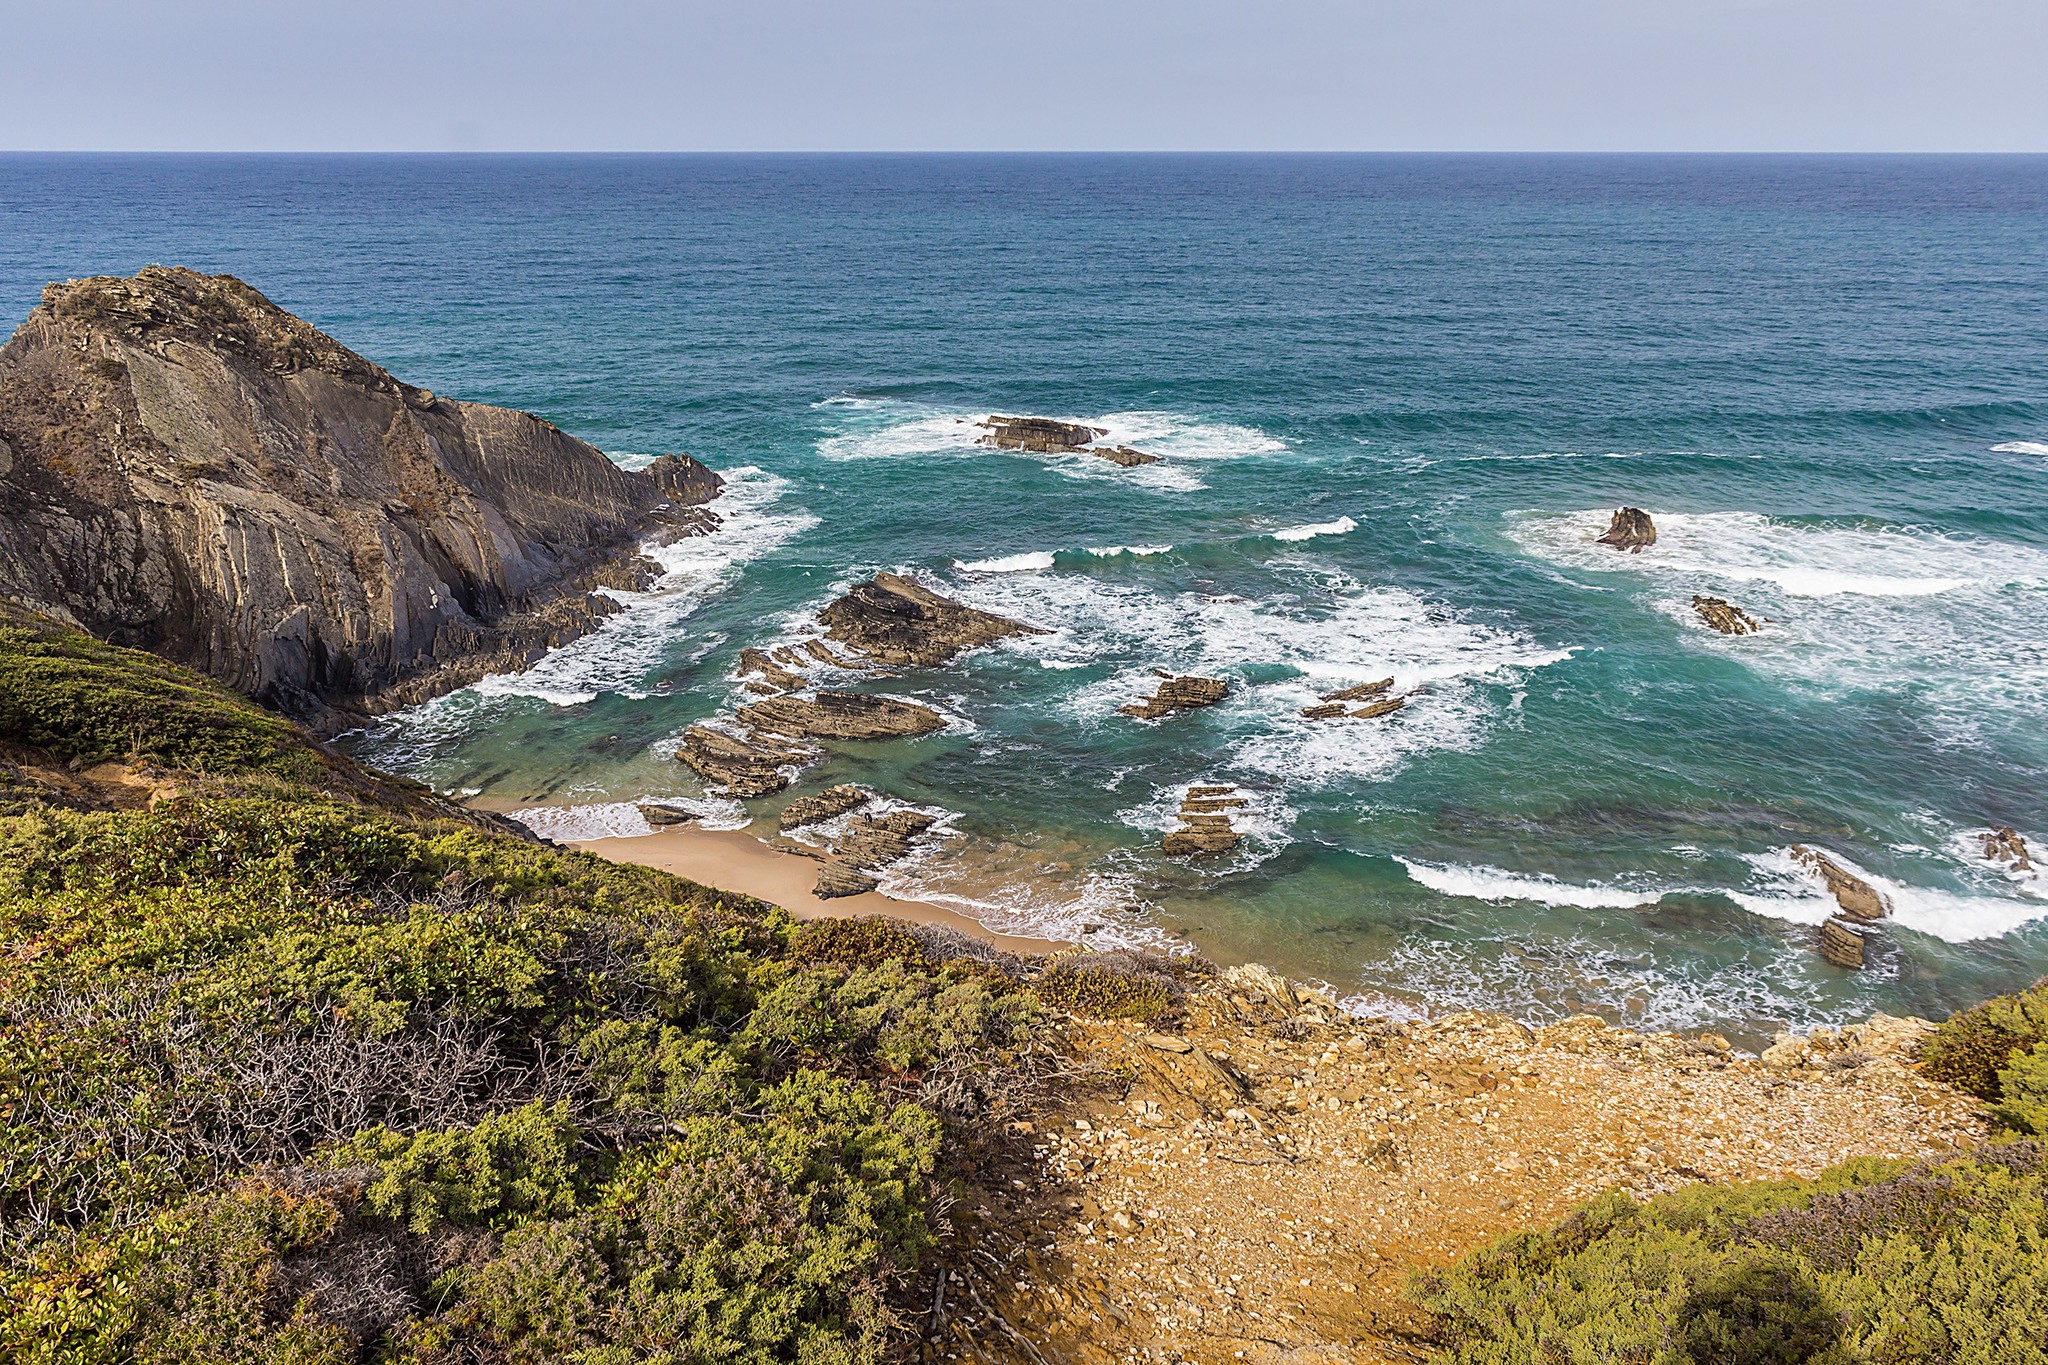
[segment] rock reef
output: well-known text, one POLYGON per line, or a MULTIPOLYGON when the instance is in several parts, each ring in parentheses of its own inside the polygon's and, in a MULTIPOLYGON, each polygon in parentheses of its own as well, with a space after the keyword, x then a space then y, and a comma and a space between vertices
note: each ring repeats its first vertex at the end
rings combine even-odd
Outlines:
POLYGON ((923 735, 945 728, 944 718, 930 708, 896 698, 843 691, 819 691, 811 700, 791 695, 778 696, 740 709, 740 720, 759 731, 792 738, 855 741, 923 735))
POLYGON ((1861 969, 1866 963, 1873 925, 1889 913, 1889 903, 1875 887, 1846 869, 1818 849, 1796 844, 1790 851, 1793 859, 1819 876, 1841 911, 1824 922, 1819 933, 1819 948, 1823 956, 1834 965, 1861 969))
POLYGON ((1758 632, 1760 623, 1740 608, 1719 597, 1696 595, 1691 598, 1691 606, 1705 622, 1721 633, 1728 635, 1742 635, 1758 632))
POLYGON ((1042 629, 974 608, 933 592, 910 579, 892 573, 883 573, 851 590, 821 611, 819 619, 827 628, 827 637, 876 663, 897 666, 930 667, 945 664, 961 653, 1009 636, 1047 634, 1042 629))
POLYGON ((1421 692, 1421 687, 1401 696, 1388 696, 1396 680, 1390 677, 1323 694, 1317 704, 1302 709, 1299 715, 1308 720, 1355 719, 1372 719, 1395 713, 1405 708, 1413 697, 1421 692), (1348 703, 1362 700, 1366 705, 1354 707, 1348 703))
POLYGON ((997 448, 1035 453, 1085 453, 1095 455, 1126 468, 1161 462, 1159 457, 1124 445, 1098 446, 1092 444, 1097 437, 1107 435, 1107 429, 1046 418, 993 415, 977 425, 986 431, 977 442, 997 448))
POLYGON ((1152 720, 1179 710, 1199 709, 1217 704, 1227 697, 1230 691, 1228 681, 1194 676, 1176 676, 1160 672, 1161 681, 1153 697, 1119 707, 1120 714, 1152 720))
POLYGON ((1608 528, 1598 539, 1598 543, 1609 545, 1619 550, 1636 553, 1656 542, 1657 534, 1653 521, 1646 511, 1634 507, 1622 507, 1614 513, 1608 528))
POLYGON ((873 793, 857 785, 841 784, 791 801, 778 816, 778 828, 785 832, 834 818, 873 800, 873 793))
POLYGON ((1230 812, 1247 806, 1250 802, 1232 785, 1194 785, 1187 789, 1178 812, 1179 828, 1166 834, 1161 841, 1161 851, 1170 856, 1216 854, 1231 851, 1242 841, 1243 835, 1234 828, 1230 812))
POLYGON ((646 473, 623 471, 595 448, 524 412, 448 399, 399 380, 234 278, 152 266, 132 278, 102 277, 52 284, 0 355, 0 593, 124 643, 203 670, 245 694, 330 730, 361 712, 423 699, 492 672, 516 669, 590 629, 617 605, 597 589, 646 587, 659 569, 638 553, 645 539, 699 533, 716 521, 699 506, 718 495, 719 478, 689 457, 667 456, 646 473))
POLYGON ((2013 826, 1994 826, 1981 836, 1984 859, 2014 872, 2032 872, 2034 866, 2023 838, 2013 826))
POLYGON ((769 795, 785 789, 791 782, 791 771, 813 761, 816 751, 768 742, 758 735, 743 739, 705 725, 693 725, 685 731, 676 757, 709 781, 726 787, 735 797, 748 798, 769 795))

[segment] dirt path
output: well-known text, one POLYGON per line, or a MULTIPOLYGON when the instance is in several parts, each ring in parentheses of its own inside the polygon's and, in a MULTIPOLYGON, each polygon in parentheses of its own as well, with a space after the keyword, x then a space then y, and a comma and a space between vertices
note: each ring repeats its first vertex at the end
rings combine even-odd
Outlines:
POLYGON ((1985 1130, 1972 1101, 1916 1075, 1901 1058, 1926 1025, 1885 1019, 1761 1060, 1733 1053, 1719 1039, 1626 1033, 1587 1017, 1534 1032, 1497 1016, 1464 1014, 1421 1025, 1361 1024, 1257 968, 1241 968, 1192 1002, 1185 1027, 1168 1036, 1116 1025, 1069 1024, 1077 1048, 1116 1067, 1121 1080, 1092 1104, 1023 1132, 1006 1191, 965 1215, 926 1324, 926 1360, 1282 1362, 1418 1361, 1428 1324, 1402 1296, 1408 1277, 1506 1231, 1543 1226, 1601 1190, 1658 1193, 1695 1181, 1807 1176, 1852 1155, 1939 1156, 1977 1142, 1985 1130))

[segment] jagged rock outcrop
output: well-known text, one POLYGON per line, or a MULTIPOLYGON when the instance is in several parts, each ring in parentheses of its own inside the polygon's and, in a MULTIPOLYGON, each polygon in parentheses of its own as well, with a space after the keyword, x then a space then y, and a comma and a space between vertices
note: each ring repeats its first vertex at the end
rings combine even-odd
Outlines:
POLYGON ((804 766, 816 757, 815 751, 769 742, 756 735, 745 740, 709 726, 697 725, 686 728, 676 757, 711 782, 727 787, 733 795, 744 798, 768 795, 785 789, 792 781, 788 770, 804 766))
POLYGON ((1859 969, 1866 964, 1867 950, 1875 932, 1872 926, 1889 913, 1889 905, 1882 893, 1820 851, 1804 845, 1794 845, 1790 851, 1794 860, 1819 875, 1841 911, 1822 923, 1817 946, 1826 960, 1836 965, 1859 969))
POLYGON ((1160 847, 1167 855, 1214 854, 1230 851, 1242 841, 1243 835, 1234 828, 1229 811, 1247 806, 1248 801, 1237 795, 1237 787, 1226 785, 1195 785, 1187 789, 1178 814, 1179 828, 1164 835, 1160 847))
POLYGON ((1324 703, 1359 701, 1382 696, 1391 691, 1395 683, 1393 676, 1352 686, 1321 695, 1320 700, 1324 703))
POLYGON ((1049 633, 1042 629, 970 607, 929 590, 905 577, 885 572, 859 585, 821 611, 819 619, 827 628, 827 637, 879 664, 928 667, 946 663, 960 653, 1008 636, 1049 633))
POLYGON ((884 867, 908 855, 916 838, 931 829, 937 822, 937 817, 921 811, 899 809, 880 815, 855 816, 829 847, 833 855, 848 865, 866 870, 884 867))
POLYGON ((1325 695, 1320 703, 1301 709, 1302 718, 1313 720, 1326 720, 1339 718, 1372 719, 1395 713, 1405 708, 1421 688, 1400 696, 1383 695, 1392 687, 1394 679, 1389 679, 1360 685, 1325 695), (1376 698, 1359 707, 1352 707, 1348 703, 1351 699, 1376 698))
POLYGON ((785 832, 834 818, 873 800, 873 793, 857 785, 841 784, 791 801, 778 816, 778 828, 785 832))
POLYGON ((1118 707, 1119 713, 1143 719, 1153 719, 1178 710, 1198 709, 1214 705, 1224 700, 1229 695, 1229 685, 1226 680, 1189 676, 1178 676, 1156 671, 1161 682, 1152 698, 1118 707))
POLYGON ((1634 507, 1622 507, 1614 513, 1608 530, 1598 538, 1598 542, 1632 553, 1639 553, 1642 549, 1655 543, 1657 535, 1653 521, 1646 511, 1634 507))
POLYGON ((132 279, 104 277, 53 284, 0 355, 0 593, 71 619, 99 636, 202 669, 246 694, 329 728, 353 712, 421 699, 491 672, 517 668, 590 628, 617 605, 596 588, 645 586, 658 570, 637 552, 646 537, 695 533, 716 519, 692 507, 717 495, 718 477, 686 457, 671 457, 633 474, 544 420, 518 411, 450 400, 401 381, 233 278, 151 266, 132 279))
POLYGON ((827 859, 820 862, 812 893, 820 899, 834 899, 863 894, 875 890, 880 881, 873 876, 833 860, 827 859))
POLYGON ((1754 633, 1760 629, 1760 623, 1740 608, 1719 597, 1696 595, 1691 598, 1691 606, 1708 624, 1721 633, 1729 635, 1740 635, 1754 633))
POLYGON ((929 708, 896 698, 841 691, 818 691, 811 700, 791 695, 778 696, 741 708, 740 720, 760 731, 795 738, 851 741, 914 736, 932 733, 945 727, 944 717, 929 708))
POLYGON ((1994 826, 1981 836, 1984 859, 2014 872, 2031 872, 2034 866, 2023 838, 2013 826, 1994 826))
POLYGON ((1080 450, 1090 445, 1097 435, 1107 435, 1107 430, 1045 418, 1003 416, 993 415, 980 424, 987 432, 979 439, 980 443, 1004 449, 1020 450, 1035 453, 1056 453, 1080 450))

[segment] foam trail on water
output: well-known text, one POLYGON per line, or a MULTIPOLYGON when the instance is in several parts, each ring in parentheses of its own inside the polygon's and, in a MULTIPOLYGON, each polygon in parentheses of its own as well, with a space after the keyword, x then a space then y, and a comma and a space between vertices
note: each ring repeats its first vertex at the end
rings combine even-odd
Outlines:
MULTIPOLYGON (((646 817, 642 803, 629 801, 529 807, 511 812, 512 817, 541 837, 564 843, 611 838, 640 838, 660 832, 646 817)), ((743 829, 749 822, 744 810, 734 802, 716 799, 667 796, 648 799, 647 803, 698 816, 697 827, 711 830, 743 829)))
POLYGON ((2028 441, 2022 440, 2003 443, 1991 447, 1992 452, 2048 456, 2048 442, 2028 441))
POLYGON ((1121 556, 1146 557, 1156 556, 1170 552, 1174 547, 1170 544, 1154 546, 1123 546, 1087 547, 1086 553, 1103 558, 1113 558, 1121 556))

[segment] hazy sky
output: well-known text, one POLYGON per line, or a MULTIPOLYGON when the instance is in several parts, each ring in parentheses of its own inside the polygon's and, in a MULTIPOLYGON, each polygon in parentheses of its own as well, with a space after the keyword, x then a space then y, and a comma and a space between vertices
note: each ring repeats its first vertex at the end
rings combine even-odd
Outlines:
POLYGON ((2048 150, 2048 0, 1267 0, 1012 0, 1002 5, 878 0, 0 0, 0 147, 18 149, 1629 149, 2048 150))

